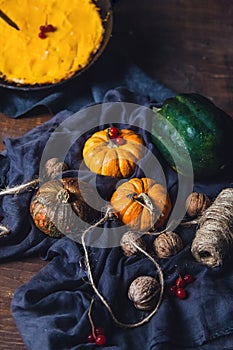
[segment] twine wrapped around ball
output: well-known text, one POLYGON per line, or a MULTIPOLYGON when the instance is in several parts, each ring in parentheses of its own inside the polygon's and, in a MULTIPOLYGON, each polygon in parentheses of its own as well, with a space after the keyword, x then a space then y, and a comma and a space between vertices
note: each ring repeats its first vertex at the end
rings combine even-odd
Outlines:
POLYGON ((196 260, 201 263, 213 267, 219 266, 223 264, 223 259, 229 254, 233 244, 233 188, 228 188, 223 190, 222 190, 211 206, 205 210, 205 211, 198 221, 199 227, 197 231, 191 247, 191 251, 196 260))

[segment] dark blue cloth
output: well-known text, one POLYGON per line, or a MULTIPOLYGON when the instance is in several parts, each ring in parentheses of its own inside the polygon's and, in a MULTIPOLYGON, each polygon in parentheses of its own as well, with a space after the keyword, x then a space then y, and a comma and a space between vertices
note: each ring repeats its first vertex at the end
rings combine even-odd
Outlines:
POLYGON ((0 112, 4 113, 14 118, 34 113, 33 114, 50 112, 54 114, 65 109, 76 112, 79 108, 94 102, 102 102, 104 96, 107 91, 118 86, 123 86, 129 90, 144 96, 149 96, 151 100, 161 101, 170 96, 174 96, 174 92, 163 86, 163 85, 147 76, 140 68, 135 65, 125 56, 116 52, 110 43, 106 50, 95 64, 87 71, 79 77, 59 86, 55 88, 45 89, 41 91, 24 91, 2 88, 0 86, 0 112))
MULTIPOLYGON (((1 214, 4 218, 2 223, 10 228, 12 234, 1 238, 0 261, 38 255, 50 262, 40 272, 27 283, 16 290, 12 303, 12 312, 27 348, 31 350, 60 350, 97 349, 96 345, 86 343, 86 338, 91 329, 87 313, 94 293, 88 281, 83 264, 83 250, 81 245, 66 237, 58 240, 47 237, 34 226, 29 211, 30 202, 35 190, 14 196, 10 195, 1 198, 1 214)), ((157 313, 146 325, 133 329, 118 328, 113 322, 108 312, 99 299, 95 297, 92 314, 96 326, 104 328, 108 340, 106 346, 97 348, 116 350, 161 350, 202 349, 206 350, 233 349, 233 285, 232 258, 227 259, 222 268, 211 269, 201 265, 194 260, 190 252, 190 245, 196 229, 192 228, 176 228, 185 243, 185 248, 174 257, 158 260, 164 272, 166 287, 163 301, 157 313), (186 288, 189 295, 186 300, 180 300, 170 295, 168 291, 170 285, 174 284, 177 275, 176 266, 181 274, 191 273, 196 280, 186 288)), ((67 138, 77 136, 74 132, 75 127, 88 131, 91 124, 91 115, 88 109, 83 109, 75 115, 67 111, 60 112, 49 121, 31 131, 20 139, 5 139, 6 150, 1 156, 1 187, 12 186, 23 183, 38 176, 41 157, 49 139, 61 138, 65 142, 67 138), (71 118, 71 122, 65 123, 71 118)), ((126 323, 136 323, 148 314, 135 309, 127 297, 127 290, 131 281, 138 276, 144 274, 156 276, 155 266, 144 256, 126 257, 116 243, 114 248, 88 247, 94 279, 100 291, 108 301, 119 320, 126 323)), ((116 103, 117 107, 119 126, 133 125, 144 138, 146 146, 158 159, 165 174, 165 179, 173 201, 177 191, 177 174, 167 166, 153 145, 149 134, 146 130, 150 129, 151 122, 144 107, 151 107, 152 101, 147 96, 131 92, 123 88, 109 90, 104 96, 103 101, 107 103, 101 107, 101 112, 96 118, 96 122, 102 129, 110 118, 112 111, 107 102, 129 102, 143 106, 129 113, 125 111, 124 104, 116 103)), ((73 143, 67 152, 66 159, 70 169, 65 175, 79 176, 97 187, 102 196, 108 201, 118 180, 94 175, 84 167, 79 171, 83 141, 91 134, 90 130, 73 143)), ((194 189, 201 188, 212 197, 216 196, 223 187, 232 186, 232 173, 229 177, 214 182, 195 184, 194 189)), ((144 170, 150 176, 163 181, 163 175, 160 169, 149 167, 151 153, 147 152, 131 177, 142 176, 144 170)), ((109 220, 103 226, 100 237, 96 234, 96 239, 109 239, 109 230, 113 234, 122 224, 116 220, 109 220)), ((148 238, 148 244, 152 244, 152 238, 148 238)))

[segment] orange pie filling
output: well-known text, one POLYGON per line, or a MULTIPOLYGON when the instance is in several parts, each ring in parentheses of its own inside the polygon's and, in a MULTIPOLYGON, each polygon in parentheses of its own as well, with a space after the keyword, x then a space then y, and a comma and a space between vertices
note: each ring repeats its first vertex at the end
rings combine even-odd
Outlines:
POLYGON ((17 24, 20 30, 17 30, 0 18, 0 45, 1 49, 0 58, 0 77, 5 79, 6 81, 21 84, 48 84, 58 82, 70 77, 89 63, 92 56, 98 49, 102 41, 104 30, 98 7, 90 0, 45 0, 0 0, 0 9, 13 21, 17 24), (53 30, 46 31, 41 35, 41 26, 49 29, 48 25, 52 25, 53 30))

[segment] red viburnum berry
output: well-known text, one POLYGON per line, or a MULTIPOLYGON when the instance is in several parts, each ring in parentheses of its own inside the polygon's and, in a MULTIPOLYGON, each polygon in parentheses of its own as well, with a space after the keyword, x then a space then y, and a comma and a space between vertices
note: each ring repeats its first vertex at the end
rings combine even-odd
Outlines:
POLYGON ((187 295, 186 291, 182 288, 177 288, 176 292, 176 296, 180 299, 184 299, 188 296, 187 295))
POLYGON ((177 286, 175 285, 173 285, 169 288, 170 294, 175 295, 176 294, 177 286))
POLYGON ((192 282, 194 281, 192 280, 194 280, 192 275, 188 274, 186 274, 185 276, 184 274, 183 280, 184 280, 186 284, 188 284, 192 282))
POLYGON ((110 139, 114 139, 118 137, 119 135, 119 129, 115 127, 110 127, 108 130, 108 134, 110 139))
POLYGON ((101 334, 97 336, 95 341, 97 345, 105 345, 106 341, 106 338, 104 334, 101 334))
POLYGON ((38 36, 40 37, 38 38, 45 39, 46 37, 46 35, 44 31, 40 31, 42 32, 39 32, 38 36))
POLYGON ((125 141, 122 137, 118 136, 115 140, 115 144, 118 146, 125 144, 125 141))
POLYGON ((53 32, 57 29, 51 24, 48 24, 46 27, 46 31, 49 32, 53 32))
POLYGON ((87 338, 87 342, 90 343, 95 343, 96 341, 95 336, 94 338, 93 334, 89 334, 87 338))
POLYGON ((180 275, 176 280, 176 284, 177 288, 184 288, 185 284, 186 284, 184 280, 180 275))

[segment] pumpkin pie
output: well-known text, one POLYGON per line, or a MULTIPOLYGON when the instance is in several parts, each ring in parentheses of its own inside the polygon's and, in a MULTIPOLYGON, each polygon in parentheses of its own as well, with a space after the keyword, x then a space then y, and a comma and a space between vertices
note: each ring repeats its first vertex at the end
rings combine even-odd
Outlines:
POLYGON ((8 24, 2 19, 0 19, 0 45, 1 49, 0 62, 0 78, 20 85, 25 84, 33 85, 38 84, 51 84, 59 82, 72 76, 78 71, 85 67, 89 63, 92 56, 98 49, 103 39, 104 28, 98 7, 93 1, 89 0, 0 0, 0 8, 11 20, 17 24, 19 31, 8 24))

